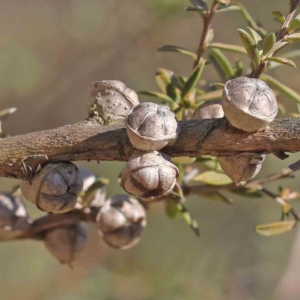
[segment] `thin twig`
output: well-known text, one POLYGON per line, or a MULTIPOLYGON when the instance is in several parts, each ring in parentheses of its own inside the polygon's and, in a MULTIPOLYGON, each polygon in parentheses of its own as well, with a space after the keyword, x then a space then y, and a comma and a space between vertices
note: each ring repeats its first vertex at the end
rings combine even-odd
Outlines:
POLYGON ((213 3, 210 11, 206 13, 205 18, 204 16, 203 29, 201 35, 200 41, 197 52, 197 57, 194 63, 193 67, 194 69, 198 66, 203 53, 205 50, 207 46, 205 43, 206 38, 210 28, 211 28, 212 20, 214 16, 217 9, 218 9, 219 3, 215 0, 213 3))

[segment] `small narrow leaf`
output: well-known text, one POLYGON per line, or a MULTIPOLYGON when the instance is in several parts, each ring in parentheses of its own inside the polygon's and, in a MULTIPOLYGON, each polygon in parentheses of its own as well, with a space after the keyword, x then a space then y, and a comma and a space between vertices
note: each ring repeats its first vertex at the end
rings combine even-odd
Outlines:
POLYGON ((176 164, 181 164, 185 165, 194 163, 196 159, 197 158, 189 157, 174 157, 173 159, 172 157, 172 162, 176 164))
POLYGON ((207 47, 210 48, 214 48, 219 49, 225 51, 237 53, 242 54, 247 54, 246 50, 242 47, 237 45, 226 44, 222 43, 212 43, 207 47))
POLYGON ((243 44, 249 56, 253 62, 255 66, 258 66, 260 62, 260 56, 259 51, 255 42, 251 36, 245 31, 241 29, 238 29, 239 34, 243 44))
POLYGON ((185 84, 182 90, 181 97, 183 99, 189 94, 196 85, 200 79, 205 65, 205 60, 202 60, 198 66, 196 68, 193 73, 189 78, 185 84))
POLYGON ((231 2, 231 0, 217 0, 218 3, 225 5, 229 5, 231 2))
POLYGON ((300 28, 300 20, 299 16, 297 17, 291 21, 288 31, 291 32, 292 32, 300 28))
POLYGON ((199 7, 187 6, 185 9, 185 11, 191 11, 202 12, 206 9, 199 7))
MULTIPOLYGON (((82 203, 84 206, 88 206, 92 201, 96 195, 98 190, 101 189, 102 189, 107 185, 109 184, 109 180, 105 178, 100 177, 96 179, 94 183, 89 186, 82 196, 82 203)), ((99 205, 103 205, 105 203, 99 203, 99 205)))
POLYGON ((292 34, 291 34, 285 37, 284 40, 290 42, 300 41, 300 33, 294 33, 292 34))
POLYGON ((235 189, 230 189, 230 192, 236 194, 246 197, 251 198, 260 198, 264 196, 261 191, 255 189, 247 188, 237 188, 235 189))
POLYGON ((198 175, 191 180, 195 181, 200 182, 212 185, 218 185, 216 186, 222 185, 226 185, 232 183, 232 181, 226 174, 214 171, 206 171, 198 175))
POLYGON ((259 45, 260 45, 262 41, 262 37, 252 28, 250 27, 248 27, 246 28, 249 34, 258 46, 259 45))
POLYGON ((281 12, 277 11, 273 11, 272 14, 276 20, 283 24, 285 20, 285 17, 281 12))
POLYGON ((181 97, 180 98, 180 93, 178 91, 172 84, 171 82, 167 87, 166 90, 167 95, 175 101, 173 102, 179 102, 181 97))
POLYGON ((186 55, 192 57, 194 59, 196 59, 196 54, 184 48, 178 46, 170 45, 165 45, 158 48, 158 51, 173 52, 174 52, 186 55))
POLYGON ((141 92, 138 93, 144 95, 145 95, 158 98, 159 99, 169 102, 170 102, 174 103, 173 99, 166 95, 162 93, 156 92, 141 91, 141 92))
POLYGON ((219 201, 224 202, 228 204, 232 204, 233 203, 232 199, 229 198, 225 196, 219 192, 213 192, 209 193, 205 193, 202 195, 200 196, 202 196, 206 199, 214 201, 219 201))
POLYGON ((188 224, 195 234, 199 237, 200 235, 199 227, 197 222, 189 212, 187 208, 181 203, 177 203, 177 208, 179 211, 184 221, 188 224))
POLYGON ((226 81, 228 79, 233 77, 234 75, 234 71, 230 63, 226 57, 220 50, 216 49, 211 49, 209 58, 210 60, 213 64, 220 75, 222 79, 226 81))
POLYGON ((205 43, 203 43, 207 46, 210 45, 210 44, 214 37, 214 33, 213 29, 210 28, 206 36, 205 43))
POLYGON ((270 61, 272 61, 282 64, 294 67, 296 68, 296 64, 291 60, 286 58, 276 57, 268 57, 270 58, 266 58, 265 60, 270 61))
POLYGON ((270 33, 264 40, 263 47, 263 51, 262 56, 266 56, 271 50, 274 46, 276 42, 276 37, 275 33, 270 33))
POLYGON ((158 69, 155 75, 156 82, 157 84, 163 92, 164 93, 168 92, 167 91, 167 85, 171 83, 171 79, 170 78, 172 73, 171 71, 166 69, 161 68, 159 69, 158 69))
POLYGON ((243 70, 243 64, 240 60, 236 60, 235 65, 235 77, 239 77, 242 76, 243 70))
POLYGON ((297 103, 300 103, 300 94, 299 94, 289 87, 285 85, 271 76, 266 74, 263 74, 259 77, 261 77, 261 79, 268 83, 279 90, 280 91, 285 95, 292 99, 297 103))
POLYGON ((180 90, 182 90, 183 87, 185 82, 181 79, 183 78, 178 77, 173 73, 172 72, 171 78, 171 82, 174 86, 180 90))
POLYGON ((284 221, 261 225, 256 226, 256 232, 264 236, 272 236, 281 234, 287 232, 291 230, 295 227, 296 223, 296 221, 294 220, 290 220, 288 221, 284 221))
POLYGON ((234 11, 238 11, 241 9, 236 5, 232 5, 228 6, 220 7, 216 12, 216 13, 220 13, 234 11))
POLYGON ((217 100, 222 98, 222 96, 223 90, 219 90, 221 89, 214 91, 206 93, 197 97, 196 99, 198 104, 199 104, 199 102, 214 100, 217 100))
MULTIPOLYGON (((291 51, 283 54, 284 57, 286 58, 293 59, 299 57, 300 57, 300 50, 293 50, 295 51, 291 51)), ((278 66, 282 66, 281 64, 273 62, 270 62, 269 66, 268 64, 268 69, 272 69, 278 67, 278 66)))

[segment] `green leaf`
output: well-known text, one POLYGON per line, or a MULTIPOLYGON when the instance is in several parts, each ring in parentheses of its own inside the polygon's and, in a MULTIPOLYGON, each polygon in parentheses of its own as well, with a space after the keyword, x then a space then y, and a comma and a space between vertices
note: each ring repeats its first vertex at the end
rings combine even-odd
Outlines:
POLYGON ((235 189, 231 189, 230 192, 236 194, 246 197, 251 198, 259 198, 264 197, 264 194, 258 190, 249 188, 237 188, 235 189))
MULTIPOLYGON (((98 190, 104 187, 109 184, 109 180, 105 178, 99 177, 88 187, 88 188, 84 193, 81 198, 82 198, 82 204, 86 206, 88 206, 96 196, 98 190)), ((102 204, 103 206, 103 203, 102 204)))
POLYGON ((142 91, 138 93, 144 95, 145 95, 153 97, 155 97, 164 101, 174 103, 174 100, 168 96, 164 94, 159 92, 154 92, 142 91))
POLYGON ((264 236, 272 236, 281 234, 287 232, 291 230, 295 227, 296 223, 296 221, 294 220, 290 220, 288 221, 284 221, 261 225, 256 226, 256 232, 264 236))
POLYGON ((219 49, 225 51, 237 53, 242 54, 247 54, 246 50, 242 47, 237 45, 228 44, 220 43, 212 43, 207 47, 210 48, 214 48, 219 49))
MULTIPOLYGON (((284 57, 286 58, 293 59, 299 57, 300 57, 300 50, 293 50, 295 51, 291 51, 283 54, 284 57)), ((273 62, 270 62, 269 66, 268 64, 268 69, 272 69, 278 67, 278 66, 282 66, 281 64, 273 62)))
POLYGON ((170 52, 174 52, 183 54, 191 57, 195 60, 197 56, 196 55, 196 54, 184 48, 178 46, 170 45, 165 45, 158 48, 158 51, 170 52))
POLYGON ((176 164, 180 164, 187 165, 194 163, 196 160, 196 158, 190 157, 174 157, 173 159, 172 157, 172 162, 176 164))
POLYGON ((238 77, 242 76, 243 70, 243 64, 240 60, 236 60, 235 65, 235 76, 234 76, 235 78, 238 77))
POLYGON ((157 84, 163 92, 163 93, 167 93, 167 85, 171 83, 171 79, 170 79, 172 72, 172 71, 165 69, 161 68, 159 69, 158 69, 155 75, 156 82, 157 84))
POLYGON ((205 60, 202 60, 198 66, 196 68, 193 73, 189 78, 185 84, 182 90, 181 97, 183 99, 192 91, 200 79, 205 65, 205 60))
POLYGON ((216 13, 220 13, 234 11, 240 11, 240 8, 236 5, 229 5, 231 6, 226 6, 218 8, 218 11, 217 9, 216 13))
POLYGON ((180 212, 178 208, 177 207, 177 203, 173 200, 170 200, 166 201, 165 211, 167 215, 171 218, 174 218, 178 216, 180 212))
POLYGON ((197 222, 189 212, 187 208, 181 203, 177 203, 177 207, 184 221, 188 224, 195 234, 199 237, 200 235, 199 227, 197 222))
POLYGON ((264 56, 268 55, 271 50, 274 46, 276 42, 276 37, 275 33, 271 33, 264 39, 263 48, 262 56, 264 56))
POLYGON ((185 83, 183 79, 181 77, 177 77, 174 73, 172 73, 171 78, 171 82, 174 86, 180 90, 182 90, 183 87, 185 83))
POLYGON ((229 198, 219 192, 213 192, 209 193, 206 193, 202 195, 205 199, 208 199, 214 201, 219 201, 224 202, 228 204, 232 204, 233 203, 232 199, 229 198))
POLYGON ((218 3, 225 5, 229 5, 231 2, 231 0, 217 0, 218 3))
POLYGON ((253 62, 255 66, 258 66, 260 62, 260 56, 259 51, 255 42, 251 36, 245 31, 241 29, 238 29, 239 34, 243 44, 249 56, 253 62))
POLYGON ((272 61, 282 64, 294 67, 296 68, 296 64, 291 60, 286 58, 276 57, 269 57, 264 60, 271 61, 272 61))
POLYGON ((205 183, 207 184, 220 186, 221 185, 226 185, 232 183, 232 181, 226 174, 214 171, 206 171, 198 175, 191 180, 195 181, 205 183))
POLYGON ((187 6, 185 9, 185 11, 193 11, 200 12, 200 13, 204 11, 206 9, 199 7, 187 6))
POLYGON ((292 32, 300 28, 300 16, 298 15, 297 17, 292 20, 288 29, 289 32, 292 32))
POLYGON ((280 91, 285 95, 292 99, 297 103, 300 103, 300 94, 299 94, 289 87, 285 85, 271 76, 266 74, 261 74, 261 79, 268 83, 280 91))
POLYGON ((234 75, 234 71, 230 63, 226 57, 220 50, 216 49, 210 49, 210 54, 209 58, 211 62, 212 62, 219 74, 221 78, 225 81, 228 79, 233 77, 234 75))
POLYGON ((275 43, 274 47, 272 48, 271 52, 275 52, 282 48, 283 47, 289 43, 286 42, 282 42, 278 43, 275 43))
POLYGON ((214 91, 206 93, 197 97, 197 99, 196 97, 197 103, 204 101, 217 100, 222 98, 222 96, 223 90, 219 90, 221 89, 214 91))
POLYGON ((291 34, 285 37, 284 40, 290 42, 300 41, 300 33, 294 33, 292 34, 291 34))
POLYGON ((284 23, 285 19, 285 17, 281 12, 277 11, 273 11, 272 14, 275 18, 275 19, 281 23, 282 24, 284 23))
POLYGON ((168 96, 174 100, 175 102, 179 102, 181 97, 180 98, 180 93, 178 91, 172 84, 171 82, 169 85, 168 83, 167 89, 166 91, 168 96))
POLYGON ((210 45, 210 44, 214 37, 214 33, 213 29, 210 28, 208 32, 206 37, 204 45, 205 44, 206 46, 210 45))
POLYGON ((249 34, 250 35, 257 45, 261 45, 262 39, 262 38, 253 28, 249 27, 246 28, 249 34))

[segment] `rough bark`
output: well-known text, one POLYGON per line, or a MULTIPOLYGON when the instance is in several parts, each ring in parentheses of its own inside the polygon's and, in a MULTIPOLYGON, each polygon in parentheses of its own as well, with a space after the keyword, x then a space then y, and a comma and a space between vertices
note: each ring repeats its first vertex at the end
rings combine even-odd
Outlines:
MULTIPOLYGON (((104 126, 91 122, 85 121, 72 125, 68 125, 54 129, 26 134, 0 140, 0 177, 26 178, 30 169, 35 171, 39 164, 43 165, 51 161, 71 160, 69 161, 90 160, 127 161, 131 154, 133 149, 128 139, 124 125, 119 124, 110 126, 104 126)), ((281 151, 290 152, 300 151, 300 119, 296 118, 291 119, 277 119, 265 130, 261 132, 251 133, 244 132, 230 127, 224 119, 208 120, 197 121, 193 120, 179 122, 180 130, 178 138, 172 146, 165 147, 163 151, 172 157, 186 156, 197 157, 204 155, 218 156, 257 153, 268 153, 281 151)))

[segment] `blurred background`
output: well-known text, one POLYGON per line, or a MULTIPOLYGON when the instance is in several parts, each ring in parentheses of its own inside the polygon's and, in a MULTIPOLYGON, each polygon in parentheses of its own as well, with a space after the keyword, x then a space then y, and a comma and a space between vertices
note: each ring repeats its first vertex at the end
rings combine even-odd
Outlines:
MULTIPOLYGON (((256 225, 276 221, 280 219, 280 207, 267 198, 251 198, 234 197, 233 206, 197 197, 190 197, 187 202, 188 207, 198 221, 202 238, 197 238, 181 219, 170 220, 166 217, 161 204, 153 205, 148 212, 148 225, 139 244, 128 251, 111 250, 101 241, 93 225, 89 225, 89 238, 87 248, 72 268, 60 265, 46 250, 42 243, 31 241, 1 243, 0 248, 0 299, 11 300, 19 299, 28 300, 157 300, 192 300, 196 299, 207 300, 296 300, 300 298, 300 232, 297 228, 291 232, 276 237, 268 238, 257 235, 254 230, 256 225)), ((12 135, 48 129, 77 122, 87 117, 85 104, 89 85, 94 81, 108 79, 118 79, 134 90, 157 90, 154 77, 156 69, 160 67, 168 68, 186 77, 191 73, 192 61, 177 54, 156 52, 157 47, 166 44, 173 44, 196 50, 202 26, 198 13, 184 13, 184 8, 190 3, 186 0, 63 0, 33 1, 1 0, 0 7, 0 109, 16 106, 17 110, 3 125, 3 129, 12 135)), ((261 21, 269 32, 279 30, 280 24, 274 21, 270 11, 278 10, 286 14, 288 9, 288 0, 242 0, 244 4, 256 19, 261 21)), ((216 42, 240 43, 236 28, 243 28, 247 26, 238 11, 216 15, 214 25, 216 42)), ((115 162, 102 162, 98 165, 92 162, 77 164, 110 179, 111 183, 108 188, 108 196, 123 193, 116 180, 124 164, 115 162)), ((286 67, 274 69, 272 75, 299 91, 299 71, 286 67)), ((278 171, 300 158, 295 154, 283 162, 269 155, 260 176, 278 171)), ((288 181, 283 180, 268 187, 276 193, 279 184, 297 189, 299 185, 299 173, 296 178, 288 181)), ((0 188, 7 191, 17 182, 1 177, 0 188)), ((296 111, 293 102, 281 95, 277 98, 291 111, 296 111)), ((212 68, 208 67, 205 71, 204 77, 215 82, 219 80, 212 68)), ((26 202, 33 218, 41 215, 36 208, 26 202)), ((300 205, 295 200, 292 205, 300 212, 300 205)), ((141 101, 153 99, 141 96, 141 101)), ((229 55, 233 62, 236 55, 229 55)))

